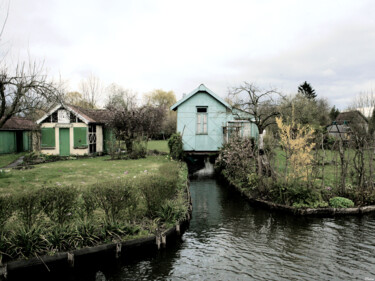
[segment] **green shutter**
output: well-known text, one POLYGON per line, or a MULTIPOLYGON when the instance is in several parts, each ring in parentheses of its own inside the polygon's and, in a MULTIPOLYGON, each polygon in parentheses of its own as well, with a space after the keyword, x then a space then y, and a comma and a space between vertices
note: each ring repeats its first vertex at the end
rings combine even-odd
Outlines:
POLYGON ((42 128, 41 131, 42 135, 41 140, 41 147, 44 148, 51 147, 55 147, 55 128, 42 128))
POLYGON ((87 147, 87 127, 75 127, 74 130, 74 148, 78 148, 87 147))
POLYGON ((11 131, 0 131, 0 154, 7 153, 12 153, 16 152, 16 133, 11 131))

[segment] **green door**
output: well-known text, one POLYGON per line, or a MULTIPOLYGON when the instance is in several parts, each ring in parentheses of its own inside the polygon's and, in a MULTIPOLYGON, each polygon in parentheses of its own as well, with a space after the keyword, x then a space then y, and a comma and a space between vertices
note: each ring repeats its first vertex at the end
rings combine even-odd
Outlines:
POLYGON ((70 137, 69 133, 70 129, 68 128, 60 128, 59 131, 59 140, 60 152, 60 156, 69 156, 70 154, 70 137))

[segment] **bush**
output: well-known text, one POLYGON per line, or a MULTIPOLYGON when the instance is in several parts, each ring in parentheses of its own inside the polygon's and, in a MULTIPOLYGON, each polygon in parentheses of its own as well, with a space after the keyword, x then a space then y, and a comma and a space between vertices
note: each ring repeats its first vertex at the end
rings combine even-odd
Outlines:
POLYGON ((11 196, 7 195, 3 196, 0 196, 0 231, 1 233, 4 226, 8 219, 12 216, 13 210, 13 201, 11 196))
POLYGON ((330 199, 329 203, 331 207, 336 208, 349 208, 354 206, 354 204, 352 200, 342 197, 334 197, 330 199))
POLYGON ((15 258, 27 258, 32 257, 36 255, 41 255, 45 254, 48 250, 48 242, 44 237, 42 228, 40 226, 28 228, 22 226, 17 228, 13 230, 9 236, 8 240, 8 244, 9 248, 7 250, 7 254, 15 258))
POLYGON ((183 205, 180 204, 172 200, 168 200, 163 204, 162 204, 160 209, 158 210, 157 214, 161 221, 168 223, 173 223, 182 219, 185 215, 186 211, 183 205))
POLYGON ((41 191, 28 191, 20 194, 15 197, 14 201, 14 205, 20 219, 23 224, 27 229, 31 229, 31 228, 35 223, 37 219, 39 214, 42 210, 41 201, 41 191))
POLYGON ((172 198, 176 193, 178 182, 178 174, 179 170, 177 165, 174 163, 162 165, 159 169, 159 175, 148 175, 142 178, 142 180, 139 184, 143 195, 146 201, 147 209, 147 215, 150 217, 155 217, 163 204, 167 200, 172 198))
POLYGON ((257 163, 255 156, 255 150, 254 139, 246 138, 232 138, 228 143, 223 146, 217 159, 216 158, 215 166, 216 170, 219 170, 230 183, 236 186, 241 188, 248 184, 248 174, 256 174, 256 167, 257 163))
POLYGON ((179 133, 174 133, 176 134, 172 134, 168 141, 168 146, 170 151, 170 155, 173 159, 178 160, 183 160, 184 156, 183 146, 182 137, 179 133))
POLYGON ((72 218, 76 209, 78 194, 77 189, 71 186, 69 187, 51 187, 42 189, 41 205, 44 211, 51 220, 52 221, 61 225, 72 218))
POLYGON ((82 201, 83 201, 80 207, 83 212, 81 212, 82 217, 83 216, 87 218, 85 219, 91 218, 94 211, 97 207, 97 205, 95 197, 93 193, 90 189, 86 189, 82 191, 82 201))
POLYGON ((134 206, 135 202, 134 198, 131 192, 131 186, 130 182, 122 181, 114 181, 112 182, 96 184, 90 190, 95 201, 97 205, 103 210, 105 214, 105 218, 107 223, 113 223, 119 220, 121 212, 125 210, 129 206, 134 206))
POLYGON ((132 150, 128 155, 129 158, 132 159, 136 159, 145 158, 147 154, 147 146, 145 142, 139 141, 134 141, 132 146, 132 150))

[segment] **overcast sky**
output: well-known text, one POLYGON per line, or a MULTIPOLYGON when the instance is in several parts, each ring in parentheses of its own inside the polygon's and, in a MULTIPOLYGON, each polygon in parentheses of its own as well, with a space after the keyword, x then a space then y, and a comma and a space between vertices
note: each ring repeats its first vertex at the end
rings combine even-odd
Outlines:
MULTIPOLYGON (((78 90, 78 82, 92 73, 97 76, 107 85, 113 82, 142 94, 156 89, 173 90, 178 99, 203 83, 220 96, 225 97, 229 88, 238 85, 243 81, 254 82, 262 88, 274 87, 286 94, 296 93, 299 84, 308 81, 320 96, 342 109, 346 108, 355 95, 375 88, 375 1, 331 1, 284 1, 276 0, 248 1, 162 0, 136 1, 88 0, 10 0, 9 16, 0 44, 1 55, 11 64, 17 60, 24 60, 29 52, 31 58, 44 62, 50 76, 55 78, 59 75, 69 83, 70 90, 78 90)), ((0 0, 0 20, 4 22, 8 0, 0 0)))

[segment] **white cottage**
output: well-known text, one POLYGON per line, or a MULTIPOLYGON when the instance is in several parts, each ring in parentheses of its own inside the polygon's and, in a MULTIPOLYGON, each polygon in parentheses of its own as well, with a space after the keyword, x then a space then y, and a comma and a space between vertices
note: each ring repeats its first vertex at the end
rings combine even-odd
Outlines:
POLYGON ((100 109, 85 109, 77 106, 61 104, 54 108, 47 114, 37 121, 41 128, 41 152, 45 154, 50 154, 63 156, 76 155, 81 155, 105 152, 106 148, 105 141, 109 134, 105 127, 105 123, 109 121, 111 116, 111 111, 100 109))

